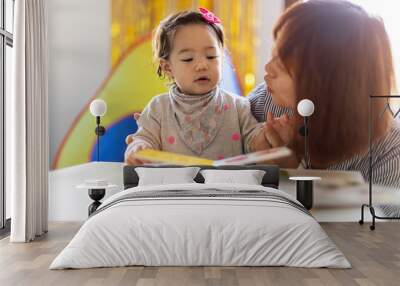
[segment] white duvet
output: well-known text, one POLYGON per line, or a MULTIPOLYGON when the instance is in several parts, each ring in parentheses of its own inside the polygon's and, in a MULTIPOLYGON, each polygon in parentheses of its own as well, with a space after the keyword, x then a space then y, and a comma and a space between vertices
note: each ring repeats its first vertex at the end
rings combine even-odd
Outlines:
MULTIPOLYGON (((288 204, 255 198, 177 197, 179 198, 154 198, 119 202, 104 209, 87 220, 72 240, 51 264, 49 269, 105 267, 136 265, 157 266, 266 266, 318 267, 349 268, 350 264, 312 216, 288 204)), ((101 207, 132 192, 180 190, 194 190, 203 191, 212 188, 221 191, 260 190, 288 197, 284 192, 275 189, 252 185, 214 184, 180 184, 176 185, 136 187, 118 193, 106 200, 101 207)))

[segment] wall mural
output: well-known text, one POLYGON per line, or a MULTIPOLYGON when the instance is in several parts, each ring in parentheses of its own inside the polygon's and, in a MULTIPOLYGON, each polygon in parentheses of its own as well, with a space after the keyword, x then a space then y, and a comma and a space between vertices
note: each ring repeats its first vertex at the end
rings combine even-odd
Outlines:
MULTIPOLYGON (((203 6, 213 11, 222 18, 227 34, 229 52, 226 52, 225 57, 221 87, 236 94, 241 94, 248 91, 254 84, 252 73, 243 66, 239 71, 237 63, 245 59, 247 64, 251 63, 253 52, 243 49, 239 43, 242 37, 233 37, 238 33, 236 24, 227 25, 227 23, 239 22, 239 18, 224 21, 224 17, 229 19, 226 14, 219 14, 218 1, 136 1, 111 0, 112 20, 111 29, 112 39, 111 50, 112 70, 96 93, 82 109, 65 136, 63 141, 59 147, 51 169, 62 168, 97 160, 97 150, 95 130, 95 118, 90 114, 89 109, 90 102, 97 98, 105 100, 108 106, 106 115, 102 119, 102 124, 106 129, 106 134, 100 138, 100 161, 121 162, 126 146, 125 141, 126 135, 136 132, 137 126, 133 116, 133 112, 140 112, 153 96, 167 91, 167 81, 159 79, 156 73, 156 67, 152 62, 151 39, 151 31, 164 16, 175 11, 203 6), (235 47, 235 41, 239 44, 235 47)), ((240 1, 223 1, 236 8, 231 11, 242 11, 239 9, 246 7, 246 12, 251 6, 252 1, 244 1, 246 5, 240 1)), ((240 17, 241 13, 235 12, 230 16, 240 17)), ((246 44, 246 49, 250 46, 246 44)))

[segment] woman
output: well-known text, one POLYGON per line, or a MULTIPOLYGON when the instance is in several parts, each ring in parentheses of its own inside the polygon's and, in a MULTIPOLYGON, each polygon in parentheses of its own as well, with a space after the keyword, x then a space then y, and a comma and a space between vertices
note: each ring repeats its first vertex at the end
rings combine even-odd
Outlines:
MULTIPOLYGON (((367 180, 369 160, 368 153, 369 142, 368 138, 369 94, 386 95, 392 93, 394 81, 392 58, 388 37, 381 20, 371 16, 360 7, 345 1, 313 0, 292 5, 280 18, 274 29, 275 46, 272 59, 265 65, 266 77, 266 85, 258 87, 250 97, 253 113, 259 121, 267 120, 265 127, 265 140, 259 138, 256 149, 288 145, 295 151, 295 155, 285 164, 290 167, 296 167, 303 158, 304 138, 300 136, 298 130, 302 125, 303 120, 295 111, 293 116, 282 115, 296 109, 297 103, 304 98, 312 100, 315 106, 315 112, 310 118, 309 148, 312 168, 342 170, 359 170, 367 180)), ((388 111, 381 116, 378 111, 373 114, 373 183, 395 186, 400 186, 400 130, 388 111)), ((385 99, 374 100, 373 110, 383 110, 386 103, 385 99)))

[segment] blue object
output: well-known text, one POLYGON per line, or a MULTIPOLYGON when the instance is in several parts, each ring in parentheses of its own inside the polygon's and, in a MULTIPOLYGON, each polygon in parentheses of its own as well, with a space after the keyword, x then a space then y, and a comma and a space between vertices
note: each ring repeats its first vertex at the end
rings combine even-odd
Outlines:
MULTIPOLYGON (((129 115, 116 123, 108 127, 105 133, 101 138, 100 143, 100 155, 101 153, 100 161, 115 162, 124 162, 124 154, 126 147, 125 138, 130 134, 135 133, 137 129, 137 125, 135 120, 133 119, 133 115, 129 115)), ((95 141, 93 147, 90 157, 90 161, 97 161, 97 145, 95 141)))

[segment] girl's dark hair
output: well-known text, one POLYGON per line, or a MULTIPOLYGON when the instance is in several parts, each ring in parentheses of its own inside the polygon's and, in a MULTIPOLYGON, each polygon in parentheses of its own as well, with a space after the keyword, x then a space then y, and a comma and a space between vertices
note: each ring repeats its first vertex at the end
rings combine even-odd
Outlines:
MULTIPOLYGON (((310 119, 310 143, 311 161, 314 167, 322 168, 350 158, 355 155, 368 151, 368 113, 369 95, 385 95, 390 94, 394 86, 394 76, 392 58, 389 40, 382 20, 370 15, 359 6, 346 1, 314 0, 293 4, 279 19, 274 29, 277 54, 291 74, 295 82, 297 102, 305 98, 312 100, 315 105, 315 112, 310 119)), ((373 117, 373 140, 376 141, 386 135, 392 124, 391 115, 387 112, 380 118, 379 112, 374 112, 373 117)), ((382 110, 387 101, 383 99, 374 102, 373 110, 382 110)), ((299 116, 298 121, 300 125, 302 120, 299 116)))
POLYGON ((183 11, 171 15, 161 21, 159 25, 156 29, 154 33, 152 45, 153 47, 153 56, 155 61, 158 65, 157 74, 161 77, 163 76, 163 72, 160 63, 160 59, 168 60, 171 52, 173 38, 179 26, 182 26, 190 24, 201 24, 206 25, 212 28, 216 35, 218 40, 223 48, 224 46, 224 34, 223 27, 219 24, 214 23, 210 23, 203 17, 201 13, 194 11, 183 11))

